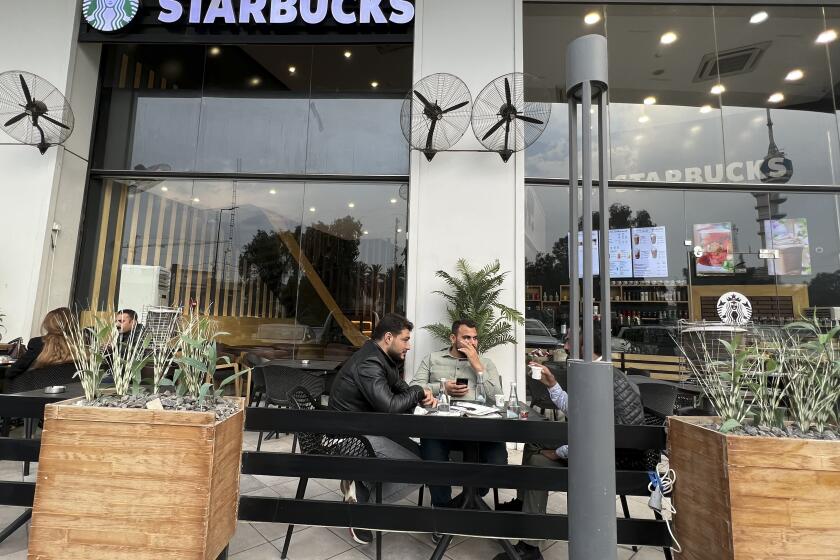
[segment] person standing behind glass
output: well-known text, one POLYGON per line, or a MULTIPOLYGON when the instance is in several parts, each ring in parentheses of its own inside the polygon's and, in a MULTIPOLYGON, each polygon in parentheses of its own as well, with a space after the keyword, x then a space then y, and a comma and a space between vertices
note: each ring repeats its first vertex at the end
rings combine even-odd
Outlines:
MULTIPOLYGON (((451 346, 447 349, 432 353, 423 359, 411 384, 431 390, 434 395, 439 396, 441 379, 446 379, 445 386, 446 393, 455 399, 474 400, 477 380, 481 377, 484 384, 488 402, 491 407, 496 395, 503 394, 502 384, 496 367, 488 357, 478 355, 478 334, 476 322, 468 319, 459 319, 453 323, 450 336, 451 346), (458 379, 467 381, 467 385, 458 385, 458 379)), ((431 439, 421 439, 421 455, 424 460, 448 461, 450 451, 462 449, 462 441, 431 439)), ((479 448, 480 463, 507 464, 507 451, 505 442, 481 442, 479 448)), ((436 507, 447 507, 452 505, 451 486, 430 486, 432 505, 436 507)), ((480 495, 484 495, 489 491, 485 489, 479 489, 480 495)))

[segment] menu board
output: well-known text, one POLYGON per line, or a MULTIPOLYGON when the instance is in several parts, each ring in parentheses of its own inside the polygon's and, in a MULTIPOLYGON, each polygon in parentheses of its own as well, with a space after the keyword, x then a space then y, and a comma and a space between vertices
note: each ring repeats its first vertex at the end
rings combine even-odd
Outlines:
POLYGON ((777 220, 765 220, 764 225, 768 248, 778 250, 779 258, 768 260, 768 271, 770 275, 811 275, 811 260, 809 246, 809 238, 806 218, 789 218, 777 220))
MULTIPOLYGON (((597 230, 592 231, 592 265, 593 275, 600 275, 599 246, 599 231, 597 230)), ((579 278, 583 278, 583 231, 578 231, 578 274, 579 278)))
POLYGON ((734 274, 733 238, 731 221, 722 223, 694 224, 693 229, 694 246, 700 248, 700 256, 696 258, 696 271, 698 275, 709 274, 734 274))
POLYGON ((639 278, 668 277, 666 232, 664 225, 656 227, 632 228, 631 232, 632 236, 633 276, 639 278))
POLYGON ((609 232, 609 251, 610 273, 610 278, 628 278, 633 276, 633 264, 631 244, 631 229, 611 229, 609 232))

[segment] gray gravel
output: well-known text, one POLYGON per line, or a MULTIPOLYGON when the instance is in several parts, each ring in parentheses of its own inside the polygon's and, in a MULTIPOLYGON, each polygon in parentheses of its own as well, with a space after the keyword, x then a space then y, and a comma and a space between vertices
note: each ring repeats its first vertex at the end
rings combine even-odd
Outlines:
MULTIPOLYGON (((783 429, 778 427, 756 426, 749 424, 734 429, 728 433, 732 435, 763 437, 771 437, 801 439, 824 440, 835 441, 840 439, 835 431, 831 429, 825 429, 821 434, 812 428, 807 432, 803 432, 797 424, 789 424, 783 429)), ((721 425, 717 423, 712 423, 708 427, 716 431, 720 430, 721 425)))
POLYGON ((83 399, 77 403, 81 406, 88 406, 114 408, 144 409, 148 403, 159 398, 164 410, 205 412, 210 411, 215 412, 216 420, 219 421, 229 417, 239 410, 237 403, 221 398, 206 397, 201 405, 196 398, 189 396, 177 396, 169 391, 158 394, 143 393, 138 395, 128 395, 120 397, 115 395, 103 395, 91 401, 83 399))

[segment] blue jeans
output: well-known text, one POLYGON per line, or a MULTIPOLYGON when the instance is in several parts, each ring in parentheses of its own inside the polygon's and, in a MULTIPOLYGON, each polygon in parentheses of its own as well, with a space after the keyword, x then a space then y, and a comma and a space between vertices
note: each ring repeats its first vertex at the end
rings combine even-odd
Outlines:
MULTIPOLYGON (((421 439, 421 456, 423 460, 448 462, 450 451, 457 450, 463 450, 463 442, 454 440, 421 439)), ((480 442, 479 447, 479 462, 483 463, 503 465, 507 464, 507 450, 504 442, 480 442)), ((451 486, 430 486, 431 502, 434 507, 446 507, 452 498, 451 486)), ((490 491, 485 487, 478 490, 479 495, 484 496, 490 491)))

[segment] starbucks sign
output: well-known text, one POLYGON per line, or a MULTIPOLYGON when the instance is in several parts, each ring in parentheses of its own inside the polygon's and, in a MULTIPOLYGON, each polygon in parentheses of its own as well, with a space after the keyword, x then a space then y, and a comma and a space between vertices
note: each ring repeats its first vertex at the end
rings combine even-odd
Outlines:
POLYGON ((107 32, 116 31, 122 29, 132 21, 138 12, 140 0, 83 0, 83 16, 90 26, 100 31, 107 32))
POLYGON ((745 324, 750 321, 752 314, 752 306, 748 298, 742 294, 737 292, 728 292, 720 296, 716 306, 719 317, 724 324, 736 326, 745 324))

